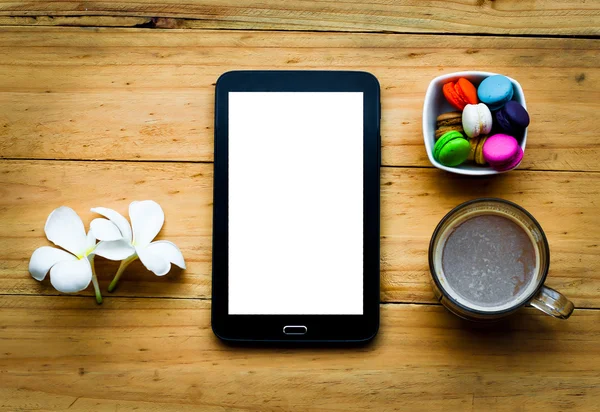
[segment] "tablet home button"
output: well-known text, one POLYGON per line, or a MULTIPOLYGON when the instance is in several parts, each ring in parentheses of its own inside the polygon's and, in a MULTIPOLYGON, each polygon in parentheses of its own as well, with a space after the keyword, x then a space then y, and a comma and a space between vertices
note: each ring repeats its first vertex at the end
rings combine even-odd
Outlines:
POLYGON ((284 334, 289 335, 303 335, 307 333, 307 328, 306 326, 298 325, 291 325, 287 326, 284 326, 283 329, 284 334))

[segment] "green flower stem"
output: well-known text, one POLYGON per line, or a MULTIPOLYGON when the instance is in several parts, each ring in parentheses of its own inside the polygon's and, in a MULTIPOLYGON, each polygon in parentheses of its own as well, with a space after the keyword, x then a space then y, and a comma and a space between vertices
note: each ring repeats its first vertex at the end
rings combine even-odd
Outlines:
POLYGON ((90 258, 90 263, 92 271, 92 281, 94 288, 95 292, 96 300, 98 304, 102 304, 103 301, 98 282, 95 269, 94 257, 93 254, 90 258))
POLYGON ((130 263, 137 259, 138 259, 138 257, 136 253, 128 258, 122 261, 118 270, 108 288, 108 292, 113 292, 116 287, 119 280, 121 276, 130 263))

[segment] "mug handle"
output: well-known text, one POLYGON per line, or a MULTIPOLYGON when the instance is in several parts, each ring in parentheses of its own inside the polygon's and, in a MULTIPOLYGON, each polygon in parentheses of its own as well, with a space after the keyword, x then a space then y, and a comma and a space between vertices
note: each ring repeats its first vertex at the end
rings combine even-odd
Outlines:
POLYGON ((557 291, 544 285, 543 285, 539 292, 530 302, 532 306, 545 313, 554 317, 562 319, 568 319, 571 315, 574 309, 574 304, 563 295, 557 291))

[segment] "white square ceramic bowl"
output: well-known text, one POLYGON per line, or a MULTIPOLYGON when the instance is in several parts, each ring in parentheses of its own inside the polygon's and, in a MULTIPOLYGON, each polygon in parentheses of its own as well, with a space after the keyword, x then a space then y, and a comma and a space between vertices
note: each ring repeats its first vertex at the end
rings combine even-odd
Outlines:
MULTIPOLYGON (((450 167, 443 165, 434 159, 433 152, 435 141, 436 119, 440 114, 456 110, 448 103, 443 94, 442 88, 444 84, 450 81, 455 81, 462 77, 471 81, 477 88, 484 78, 498 74, 497 73, 474 71, 465 71, 447 74, 435 78, 430 83, 425 96, 423 111, 423 134, 425 146, 429 160, 436 167, 454 173, 477 176, 498 174, 504 172, 499 172, 488 166, 479 166, 467 163, 454 167, 450 167)), ((517 81, 509 77, 514 89, 514 93, 513 100, 518 102, 526 108, 526 103, 522 87, 517 81)), ((520 143, 521 148, 525 151, 527 132, 527 128, 520 143)))

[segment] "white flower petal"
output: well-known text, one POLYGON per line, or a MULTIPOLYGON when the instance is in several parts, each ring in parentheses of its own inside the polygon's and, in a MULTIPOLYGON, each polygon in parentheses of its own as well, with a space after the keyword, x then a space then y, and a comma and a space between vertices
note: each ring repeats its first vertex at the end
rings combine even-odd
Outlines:
POLYGON ((169 261, 163 257, 158 255, 154 254, 146 248, 136 248, 136 251, 141 261, 146 268, 151 271, 158 276, 164 276, 170 271, 171 265, 169 261))
POLYGON ((119 240, 123 238, 121 231, 119 229, 114 223, 107 219, 101 218, 97 218, 91 221, 90 228, 95 237, 102 241, 112 241, 119 240))
POLYGON ((55 244, 71 252, 76 255, 82 256, 86 248, 86 235, 83 223, 81 219, 74 210, 68 207, 63 206, 54 210, 48 217, 45 227, 45 232, 48 239, 55 244))
POLYGON ((146 250, 152 254, 160 256, 165 259, 183 269, 186 269, 185 261, 181 252, 179 248, 173 243, 169 241, 162 240, 156 241, 147 246, 146 250))
POLYGON ((86 239, 86 251, 90 250, 91 249, 95 246, 96 242, 96 238, 92 230, 89 230, 86 239))
POLYGON ((32 255, 29 264, 29 271, 34 279, 41 281, 45 278, 48 271, 57 263, 63 261, 73 261, 78 259, 75 256, 63 250, 48 246, 44 246, 35 250, 32 255))
POLYGON ((109 219, 112 223, 116 225, 121 233, 122 237, 126 239, 130 244, 132 241, 132 232, 131 227, 129 223, 126 218, 116 211, 109 208, 100 207, 96 207, 91 209, 92 212, 99 214, 109 219))
POLYGON ((129 207, 129 214, 132 224, 134 237, 133 241, 136 247, 145 247, 153 240, 161 229, 164 223, 164 213, 159 204, 151 200, 147 200, 143 201, 132 202, 129 207))
POLYGON ((78 292, 85 289, 91 281, 92 277, 92 272, 90 263, 87 258, 84 258, 73 261, 62 261, 53 266, 50 272, 50 280, 55 289, 64 293, 71 293, 78 292))
POLYGON ((95 255, 104 257, 110 260, 121 260, 125 259, 129 257, 135 253, 135 249, 124 239, 112 241, 101 241, 97 246, 95 250, 95 255))

